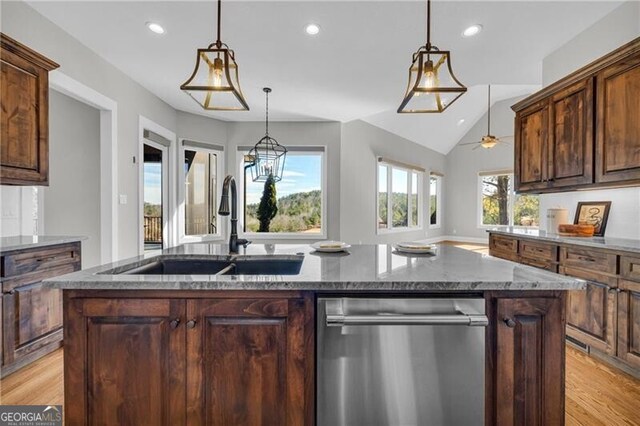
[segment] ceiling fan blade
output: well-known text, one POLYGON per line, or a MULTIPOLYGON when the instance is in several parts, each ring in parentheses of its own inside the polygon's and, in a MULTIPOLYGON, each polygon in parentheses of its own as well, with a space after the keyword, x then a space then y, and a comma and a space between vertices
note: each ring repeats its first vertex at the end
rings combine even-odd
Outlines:
POLYGON ((502 140, 507 139, 512 139, 515 137, 512 135, 505 135, 507 136, 501 136, 496 138, 502 140))
POLYGON ((481 143, 481 141, 477 141, 475 142, 471 142, 459 144, 461 146, 465 146, 479 144, 481 143))
POLYGON ((472 148, 472 150, 475 150, 481 147, 481 146, 479 143, 478 145, 472 148))

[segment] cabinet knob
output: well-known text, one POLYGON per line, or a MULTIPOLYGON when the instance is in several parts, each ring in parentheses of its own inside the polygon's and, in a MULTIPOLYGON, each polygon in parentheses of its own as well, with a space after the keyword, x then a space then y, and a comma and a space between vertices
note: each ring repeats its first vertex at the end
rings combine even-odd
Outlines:
POLYGON ((180 319, 175 319, 170 322, 170 327, 171 329, 175 329, 179 326, 180 322, 180 319))
POLYGON ((196 325, 196 321, 194 320, 190 320, 186 323, 186 327, 190 329, 193 329, 196 325))
POLYGON ((516 323, 513 319, 509 318, 505 318, 504 321, 505 324, 510 328, 514 328, 516 324, 516 323))

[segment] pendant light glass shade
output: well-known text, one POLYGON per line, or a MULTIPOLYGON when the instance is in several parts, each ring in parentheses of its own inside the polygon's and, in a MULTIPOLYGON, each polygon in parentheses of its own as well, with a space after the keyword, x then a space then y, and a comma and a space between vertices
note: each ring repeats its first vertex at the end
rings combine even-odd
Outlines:
POLYGON ((203 49, 198 49, 195 68, 190 78, 179 87, 184 91, 206 110, 229 111, 244 111, 249 109, 240 88, 237 65, 234 52, 225 44, 220 41, 221 0, 218 0, 218 37, 216 42, 203 49))
POLYGON ((443 111, 468 90, 455 76, 451 66, 450 51, 441 51, 430 43, 430 0, 427 0, 427 43, 419 48, 413 55, 412 62, 409 72, 409 79, 405 95, 397 111, 399 113, 439 113, 443 111))
POLYGON ((273 175, 274 180, 277 182, 281 180, 283 175, 287 149, 269 136, 268 119, 268 95, 271 91, 270 87, 262 89, 266 94, 266 135, 250 150, 246 159, 251 162, 247 165, 251 170, 252 180, 256 182, 265 182, 269 176, 273 175))

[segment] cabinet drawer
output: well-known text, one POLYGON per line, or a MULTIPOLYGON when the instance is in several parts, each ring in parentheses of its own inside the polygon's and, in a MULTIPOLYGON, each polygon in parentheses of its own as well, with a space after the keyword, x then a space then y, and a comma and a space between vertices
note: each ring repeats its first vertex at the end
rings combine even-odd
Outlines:
POLYGON ((624 255, 620 257, 620 274, 623 278, 631 280, 640 282, 640 257, 624 256, 624 255))
POLYGON ((558 266, 556 262, 549 261, 545 260, 526 258, 527 257, 522 257, 518 260, 523 264, 547 270, 556 273, 558 272, 558 266))
POLYGON ((560 262, 561 266, 571 267, 575 267, 607 274, 616 274, 617 270, 617 255, 595 250, 585 249, 574 247, 562 247, 560 250, 560 262))
POLYGON ((18 275, 48 270, 70 264, 76 263, 80 265, 80 243, 73 243, 37 249, 12 252, 2 257, 2 277, 10 277, 18 275))
POLYGON ((519 244, 519 253, 521 257, 536 261, 548 261, 553 262, 557 261, 558 247, 554 245, 524 240, 521 240, 519 244))
MULTIPOLYGON (((492 252, 498 252, 502 254, 507 255, 506 257, 510 257, 509 255, 513 255, 514 258, 517 257, 518 247, 518 240, 513 238, 495 235, 496 234, 490 234, 490 241, 489 245, 492 252)), ((500 257, 504 257, 506 256, 498 256, 500 257)))

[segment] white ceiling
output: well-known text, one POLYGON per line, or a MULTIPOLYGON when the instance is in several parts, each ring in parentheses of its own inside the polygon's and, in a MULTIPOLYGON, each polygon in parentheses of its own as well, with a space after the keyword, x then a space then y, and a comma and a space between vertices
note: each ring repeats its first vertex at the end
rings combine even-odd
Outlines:
POLYGON ((452 51, 452 65, 457 77, 471 89, 444 113, 435 115, 397 115, 395 111, 403 96, 412 53, 424 42, 424 2, 378 1, 370 2, 306 1, 261 2, 232 1, 223 3, 222 39, 236 52, 242 89, 251 108, 249 112, 207 113, 178 88, 193 71, 197 48, 206 46, 215 39, 215 2, 157 1, 111 1, 29 2, 35 9, 168 103, 177 109, 232 121, 262 121, 264 114, 264 99, 261 87, 268 86, 274 88, 270 100, 270 117, 275 120, 331 120, 344 122, 360 119, 443 153, 448 152, 483 113, 486 107, 485 84, 495 84, 495 101, 533 92, 540 85, 542 59, 557 48, 619 5, 618 1, 545 1, 488 2, 480 1, 438 1, 433 4, 432 39, 438 47, 452 51), (477 37, 464 39, 461 35, 462 30, 472 23, 481 23, 485 28, 477 37), (144 26, 148 20, 165 26, 166 34, 158 37, 144 26), (321 33, 313 38, 305 34, 304 26, 311 22, 321 25, 321 33), (462 126, 456 125, 460 118, 466 119, 462 126))

